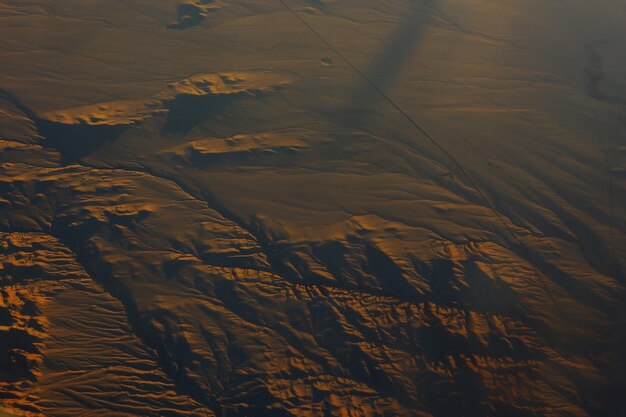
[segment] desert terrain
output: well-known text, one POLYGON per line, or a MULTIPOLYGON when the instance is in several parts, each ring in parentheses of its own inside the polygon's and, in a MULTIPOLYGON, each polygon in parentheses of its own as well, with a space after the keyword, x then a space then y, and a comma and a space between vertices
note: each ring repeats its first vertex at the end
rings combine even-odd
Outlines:
POLYGON ((626 2, 613 0, 0 0, 0 416, 419 417, 624 417, 626 411, 626 2))

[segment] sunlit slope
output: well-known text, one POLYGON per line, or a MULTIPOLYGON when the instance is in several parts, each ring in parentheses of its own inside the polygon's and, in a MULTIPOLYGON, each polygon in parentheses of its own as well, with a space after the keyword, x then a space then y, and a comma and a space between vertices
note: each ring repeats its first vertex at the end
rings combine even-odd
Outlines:
POLYGON ((77 263, 70 251, 52 237, 44 233, 19 233, 1 234, 4 279, 12 282, 7 284, 3 279, 2 298, 3 325, 9 325, 3 332, 3 355, 7 355, 10 362, 8 373, 3 373, 2 390, 6 408, 18 414, 38 415, 42 412, 63 415, 85 414, 85 409, 91 409, 101 414, 117 410, 131 414, 157 415, 164 412, 179 415, 205 413, 210 416, 210 411, 186 397, 175 393, 174 383, 157 367, 156 355, 133 334, 126 320, 123 306, 91 279, 77 263))
POLYGON ((626 113, 625 7, 616 1, 340 1, 223 1, 24 1, 0 1, 1 144, 0 197, 2 314, 0 348, 7 409, 41 415, 87 415, 352 416, 621 416, 625 384, 624 263, 626 259, 626 113))

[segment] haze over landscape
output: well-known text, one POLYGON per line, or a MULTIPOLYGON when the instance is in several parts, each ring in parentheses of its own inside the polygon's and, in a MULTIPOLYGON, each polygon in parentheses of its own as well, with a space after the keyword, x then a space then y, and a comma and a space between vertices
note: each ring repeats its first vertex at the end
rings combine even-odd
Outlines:
POLYGON ((428 417, 625 417, 626 405, 626 1, 611 0, 0 0, 0 416, 428 417))

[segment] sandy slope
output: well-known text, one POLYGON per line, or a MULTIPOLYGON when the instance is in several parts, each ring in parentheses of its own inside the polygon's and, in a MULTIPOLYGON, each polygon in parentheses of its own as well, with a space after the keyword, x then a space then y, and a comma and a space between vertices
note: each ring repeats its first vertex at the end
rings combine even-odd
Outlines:
POLYGON ((585 1, 405 0, 381 1, 149 1, 1 0, 0 13, 0 400, 9 413, 32 415, 403 416, 622 416, 626 381, 626 332, 624 294, 626 250, 626 60, 624 53, 626 8, 616 0, 585 1))

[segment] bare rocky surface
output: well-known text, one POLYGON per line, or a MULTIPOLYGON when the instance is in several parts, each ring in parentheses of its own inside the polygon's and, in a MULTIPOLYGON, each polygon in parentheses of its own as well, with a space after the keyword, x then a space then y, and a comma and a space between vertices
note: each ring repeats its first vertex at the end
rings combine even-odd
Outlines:
POLYGON ((376 416, 621 417, 626 411, 626 305, 624 301, 626 246, 626 90, 624 49, 626 9, 617 1, 395 1, 150 1, 0 0, 0 394, 1 414, 32 416, 376 416))

